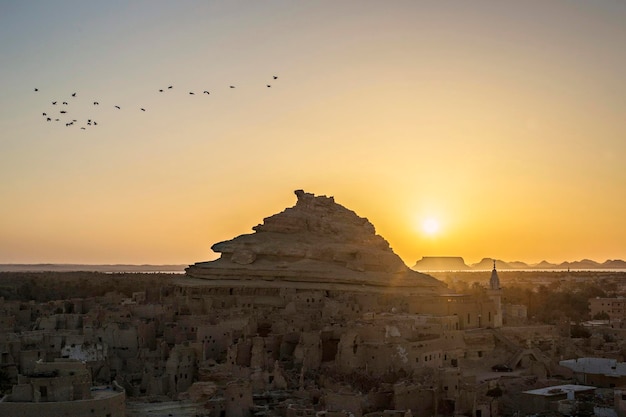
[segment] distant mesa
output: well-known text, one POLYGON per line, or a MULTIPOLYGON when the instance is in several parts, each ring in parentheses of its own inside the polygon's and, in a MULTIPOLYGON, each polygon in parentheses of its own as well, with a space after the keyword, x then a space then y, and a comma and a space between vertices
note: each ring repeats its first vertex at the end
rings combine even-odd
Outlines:
POLYGON ((375 232, 374 226, 365 218, 335 202, 333 197, 319 196, 296 189, 297 202, 294 206, 264 219, 262 224, 253 227, 254 233, 241 235, 231 240, 213 244, 212 251, 222 254, 218 260, 197 263, 186 269, 187 277, 211 280, 213 285, 246 286, 252 285, 276 288, 288 287, 314 289, 400 292, 415 294, 436 293, 445 290, 445 284, 430 276, 411 270, 391 248, 386 240, 375 232))
POLYGON ((424 257, 416 262, 412 269, 418 271, 446 271, 455 270, 459 271, 466 270, 492 270, 495 261, 497 270, 569 270, 617 269, 626 269, 626 262, 622 260, 608 260, 602 263, 587 259, 571 262, 565 262, 558 264, 550 263, 544 260, 536 264, 529 264, 519 261, 511 261, 507 262, 490 258, 484 258, 478 263, 467 265, 461 257, 442 256, 440 257, 424 257))
POLYGON ((462 257, 447 256, 437 257, 426 256, 421 259, 417 261, 413 268, 415 270, 467 270, 471 269, 470 266, 466 265, 462 257))

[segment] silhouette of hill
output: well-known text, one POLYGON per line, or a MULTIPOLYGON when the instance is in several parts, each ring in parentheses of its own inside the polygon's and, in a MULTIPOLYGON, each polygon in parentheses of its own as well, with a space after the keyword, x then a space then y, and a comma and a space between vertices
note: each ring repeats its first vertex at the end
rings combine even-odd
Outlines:
MULTIPOLYGON (((580 270, 607 269, 626 269, 626 261, 618 259, 614 260, 608 260, 602 263, 587 259, 570 262, 566 261, 559 264, 550 263, 544 260, 536 264, 530 264, 520 261, 504 261, 495 259, 497 270, 537 270, 556 269, 565 270, 569 269, 580 270)), ((445 256, 439 257, 434 257, 424 257, 416 262, 412 269, 420 271, 453 270, 492 270, 494 263, 494 258, 484 258, 478 263, 467 265, 462 257, 445 256)))

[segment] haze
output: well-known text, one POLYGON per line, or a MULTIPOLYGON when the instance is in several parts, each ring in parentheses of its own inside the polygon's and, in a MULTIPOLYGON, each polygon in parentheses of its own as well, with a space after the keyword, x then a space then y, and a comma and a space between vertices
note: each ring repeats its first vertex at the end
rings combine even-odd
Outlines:
POLYGON ((527 262, 626 258, 626 170, 623 165, 626 148, 626 2, 557 0, 549 2, 435 1, 268 1, 0 2, 0 224, 0 263, 190 263, 214 258, 210 245, 251 231, 264 218, 295 204, 294 189, 335 197, 336 201, 370 220, 409 266, 423 256, 461 255, 469 264, 486 257, 527 262), (84 124, 66 127, 58 112, 68 99, 67 112, 84 124), (43 113, 55 115, 49 123, 43 113))

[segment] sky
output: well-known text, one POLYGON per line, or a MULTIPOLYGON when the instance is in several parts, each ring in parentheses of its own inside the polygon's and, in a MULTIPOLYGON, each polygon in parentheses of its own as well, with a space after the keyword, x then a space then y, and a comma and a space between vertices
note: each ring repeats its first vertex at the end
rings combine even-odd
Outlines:
POLYGON ((234 1, 90 1, 0 1, 0 263, 188 264, 217 258, 210 246, 251 231, 263 219, 295 204, 294 189, 334 197, 336 202, 368 219, 409 267, 424 256, 462 256, 469 265, 486 257, 523 262, 626 259, 626 1, 618 0, 440 1, 300 0, 234 1))

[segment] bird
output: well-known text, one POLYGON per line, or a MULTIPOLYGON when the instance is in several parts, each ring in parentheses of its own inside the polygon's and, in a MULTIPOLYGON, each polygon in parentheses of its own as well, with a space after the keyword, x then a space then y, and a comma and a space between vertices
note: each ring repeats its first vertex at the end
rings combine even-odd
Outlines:
POLYGON ((53 105, 56 105, 57 103, 57 101, 52 102, 53 105))
POLYGON ((38 88, 34 88, 35 93, 36 92, 39 91, 38 88))
POLYGON ((60 119, 56 118, 57 119, 53 119, 58 122, 60 119))
POLYGON ((63 114, 68 113, 64 110, 61 110, 60 113, 63 114))
POLYGON ((44 113, 41 114, 44 116, 48 115, 44 112, 44 113))
POLYGON ((161 92, 165 91, 162 89, 157 90, 160 92, 161 92))
POLYGON ((68 102, 64 102, 61 104, 65 105, 68 105, 68 102))
POLYGON ((145 112, 146 110, 144 108, 140 108, 142 109, 140 110, 145 112))
POLYGON ((195 95, 195 93, 193 92, 189 92, 190 95, 195 95))
POLYGON ((97 122, 94 121, 93 124, 94 126, 97 125, 97 122))
POLYGON ((168 86, 168 89, 172 89, 174 87, 172 86, 168 86))
POLYGON ((269 88, 272 86, 268 84, 269 85, 265 85, 269 88))
POLYGON ((76 97, 76 92, 75 92, 71 94, 72 97, 76 97))
POLYGON ((120 107, 116 105, 114 107, 118 109, 120 109, 120 107))
POLYGON ((230 88, 235 88, 235 86, 231 85, 230 84, 230 88))
POLYGON ((81 127, 82 131, 83 130, 87 129, 85 127, 81 127))
POLYGON ((46 119, 48 122, 52 120, 51 119, 50 117, 46 117, 48 118, 46 119))
POLYGON ((95 105, 99 105, 99 102, 95 101, 92 103, 95 105))
POLYGON ((273 76, 273 79, 277 79, 278 77, 277 76, 273 76))
POLYGON ((204 94, 210 94, 209 91, 205 91, 207 90, 203 91, 204 94))

